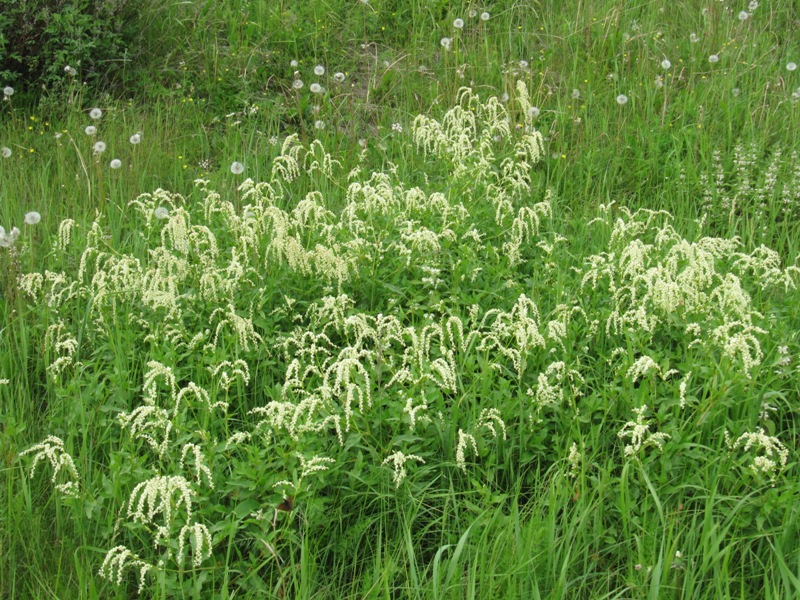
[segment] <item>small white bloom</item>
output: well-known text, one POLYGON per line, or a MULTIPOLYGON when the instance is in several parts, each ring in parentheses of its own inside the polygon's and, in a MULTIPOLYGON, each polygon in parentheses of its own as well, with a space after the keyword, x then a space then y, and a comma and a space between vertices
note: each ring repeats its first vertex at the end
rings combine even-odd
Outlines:
POLYGON ((122 164, 121 160, 117 159, 113 159, 110 163, 110 168, 113 169, 119 169, 122 165, 122 164))
POLYGON ((786 69, 791 72, 795 71, 797 68, 797 64, 793 62, 788 62, 786 66, 786 69))
POLYGON ((129 138, 129 142, 133 145, 139 144, 141 141, 141 134, 137 133, 135 133, 129 138))
POLYGON ((325 68, 321 65, 316 65, 314 69, 314 74, 318 76, 322 76, 325 72, 325 68))
POLYGON ((399 123, 393 123, 391 127, 393 132, 402 133, 403 129, 402 125, 399 123))
POLYGON ((405 467, 405 463, 411 460, 424 464, 426 462, 421 457, 412 454, 406 455, 399 451, 397 451, 386 458, 381 464, 385 466, 388 462, 394 467, 393 481, 398 488, 407 475, 407 471, 405 467))
POLYGON ((85 133, 88 135, 92 136, 96 135, 97 131, 96 127, 92 125, 90 125, 85 128, 85 133))
POLYGON ((344 73, 342 72, 337 72, 335 73, 334 73, 333 77, 336 82, 340 83, 344 82, 346 77, 344 73))
POLYGON ((709 56, 709 63, 713 64, 719 62, 719 57, 717 54, 713 54, 709 56))
POLYGON ((244 165, 238 161, 234 161, 231 165, 230 168, 231 172, 236 175, 243 173, 244 169, 244 165))
POLYGON ((666 70, 670 69, 671 65, 672 66, 670 61, 669 60, 665 58, 661 63, 661 67, 666 70))
POLYGON ((3 158, 8 158, 12 155, 12 151, 10 148, 6 147, 2 147, 0 150, 0 154, 1 154, 3 158))
POLYGON ((3 88, 3 92, 6 97, 9 97, 13 95, 15 91, 12 87, 8 86, 7 86, 3 88))
POLYGON ((30 225, 34 225, 38 224, 41 220, 41 214, 35 211, 31 211, 25 214, 24 219, 25 224, 30 225))
POLYGON ((300 79, 295 79, 292 84, 292 87, 296 90, 298 90, 302 88, 304 84, 302 80, 300 79))
POLYGON ((315 82, 311 84, 309 90, 313 93, 318 94, 323 92, 323 89, 321 85, 315 82))
POLYGON ((675 557, 677 558, 681 558, 682 556, 682 554, 680 550, 679 550, 675 552, 675 557))
POLYGON ((106 149, 106 144, 102 141, 97 141, 93 146, 93 150, 95 154, 99 154, 105 151, 106 149))
POLYGON ((96 120, 101 118, 103 113, 101 109, 97 108, 94 108, 90 110, 89 114, 90 118, 96 120))
POLYGON ((619 105, 623 105, 627 103, 628 102, 628 98, 625 94, 621 94, 616 97, 616 101, 619 105))
POLYGON ((457 29, 462 29, 464 26, 464 21, 460 18, 456 18, 453 22, 453 27, 457 29))
POLYGON ((743 22, 749 18, 749 13, 745 11, 741 11, 738 15, 738 19, 743 22))
POLYGON ((163 220, 169 218, 169 211, 166 207, 160 206, 154 210, 154 216, 158 219, 163 220))
POLYGON ((490 15, 489 12, 484 12, 480 15, 480 19, 483 21, 487 21, 490 19, 490 15))

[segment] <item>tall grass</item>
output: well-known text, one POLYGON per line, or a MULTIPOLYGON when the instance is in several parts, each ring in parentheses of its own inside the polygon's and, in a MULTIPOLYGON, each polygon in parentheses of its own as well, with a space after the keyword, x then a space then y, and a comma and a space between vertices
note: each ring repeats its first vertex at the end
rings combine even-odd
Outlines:
POLYGON ((797 423, 798 238, 800 87, 800 48, 792 35, 800 14, 792 3, 685 2, 636 4, 608 1, 587 3, 237 2, 148 6, 141 14, 143 60, 151 78, 138 89, 91 97, 76 76, 39 108, 2 102, 0 177, 0 226, 21 229, 14 243, 0 249, 3 325, 0 337, 1 543, 0 588, 7 597, 145 597, 516 598, 792 598, 798 594, 797 423), (41 212, 41 224, 23 224, 29 211, 41 212))

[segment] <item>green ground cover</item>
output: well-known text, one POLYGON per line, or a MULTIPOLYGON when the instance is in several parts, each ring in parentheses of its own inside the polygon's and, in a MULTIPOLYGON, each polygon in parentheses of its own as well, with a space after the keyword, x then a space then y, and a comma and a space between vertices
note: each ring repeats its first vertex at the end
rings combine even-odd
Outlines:
POLYGON ((79 64, 56 65, 64 76, 38 96, 16 84, 0 104, 0 455, 0 596, 22 598, 794 598, 800 594, 798 422, 800 143, 800 6, 795 2, 575 2, 313 1, 297 3, 234 0, 219 3, 141 4, 137 58, 107 90, 85 84, 79 64))

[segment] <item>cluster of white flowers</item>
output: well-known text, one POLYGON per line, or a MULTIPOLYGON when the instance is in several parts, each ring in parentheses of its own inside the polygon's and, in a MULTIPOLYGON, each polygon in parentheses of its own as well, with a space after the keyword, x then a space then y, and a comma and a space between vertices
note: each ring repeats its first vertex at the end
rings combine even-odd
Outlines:
POLYGON ((570 471, 569 473, 570 477, 575 478, 579 474, 583 458, 581 452, 579 451, 577 443, 573 443, 570 448, 569 455, 568 453, 567 461, 570 467, 570 471))
POLYGON ((398 489, 403 480, 407 477, 407 472, 404 464, 410 460, 425 464, 425 460, 415 454, 405 454, 400 451, 396 451, 385 459, 382 463, 383 466, 390 462, 394 468, 393 481, 398 489))
POLYGON ((749 467, 755 472, 767 476, 774 480, 780 470, 786 467, 788 460, 789 452, 785 445, 776 437, 767 435, 760 426, 755 432, 745 432, 734 441, 730 440, 728 432, 725 432, 726 440, 731 451, 741 448, 743 452, 755 451, 756 455, 749 467))
POLYGON ((148 572, 153 569, 153 565, 146 563, 124 546, 119 545, 113 548, 107 552, 99 572, 100 576, 121 586, 123 582, 124 573, 131 568, 138 569, 139 573, 138 586, 139 593, 141 593, 145 584, 145 577, 148 572))
POLYGON ((640 407, 633 409, 636 420, 626 422, 617 434, 620 439, 628 439, 630 443, 625 445, 624 450, 625 456, 630 457, 630 456, 637 457, 641 449, 650 446, 654 446, 660 450, 663 450, 663 445, 671 436, 663 432, 650 432, 650 422, 644 416, 648 409, 647 404, 640 407))
POLYGON ((56 484, 59 473, 65 472, 70 479, 64 483, 57 484, 56 489, 68 496, 78 496, 80 477, 71 455, 65 451, 63 440, 55 436, 48 436, 45 440, 21 452, 19 456, 34 455, 29 472, 30 478, 34 476, 37 465, 43 460, 47 460, 53 470, 51 481, 56 484))
POLYGON ((478 451, 474 436, 459 429, 456 450, 456 466, 463 471, 466 471, 466 451, 471 448, 476 455, 478 451))

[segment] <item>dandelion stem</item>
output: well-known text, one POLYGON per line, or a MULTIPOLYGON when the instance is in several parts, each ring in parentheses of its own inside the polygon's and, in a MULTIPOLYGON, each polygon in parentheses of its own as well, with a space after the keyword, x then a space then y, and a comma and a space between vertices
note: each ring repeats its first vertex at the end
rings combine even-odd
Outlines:
POLYGON ((91 204, 92 192, 91 179, 86 165, 82 155, 75 142, 71 134, 67 133, 71 143, 75 149, 81 164, 83 170, 85 175, 87 186, 87 199, 90 206, 91 204))

